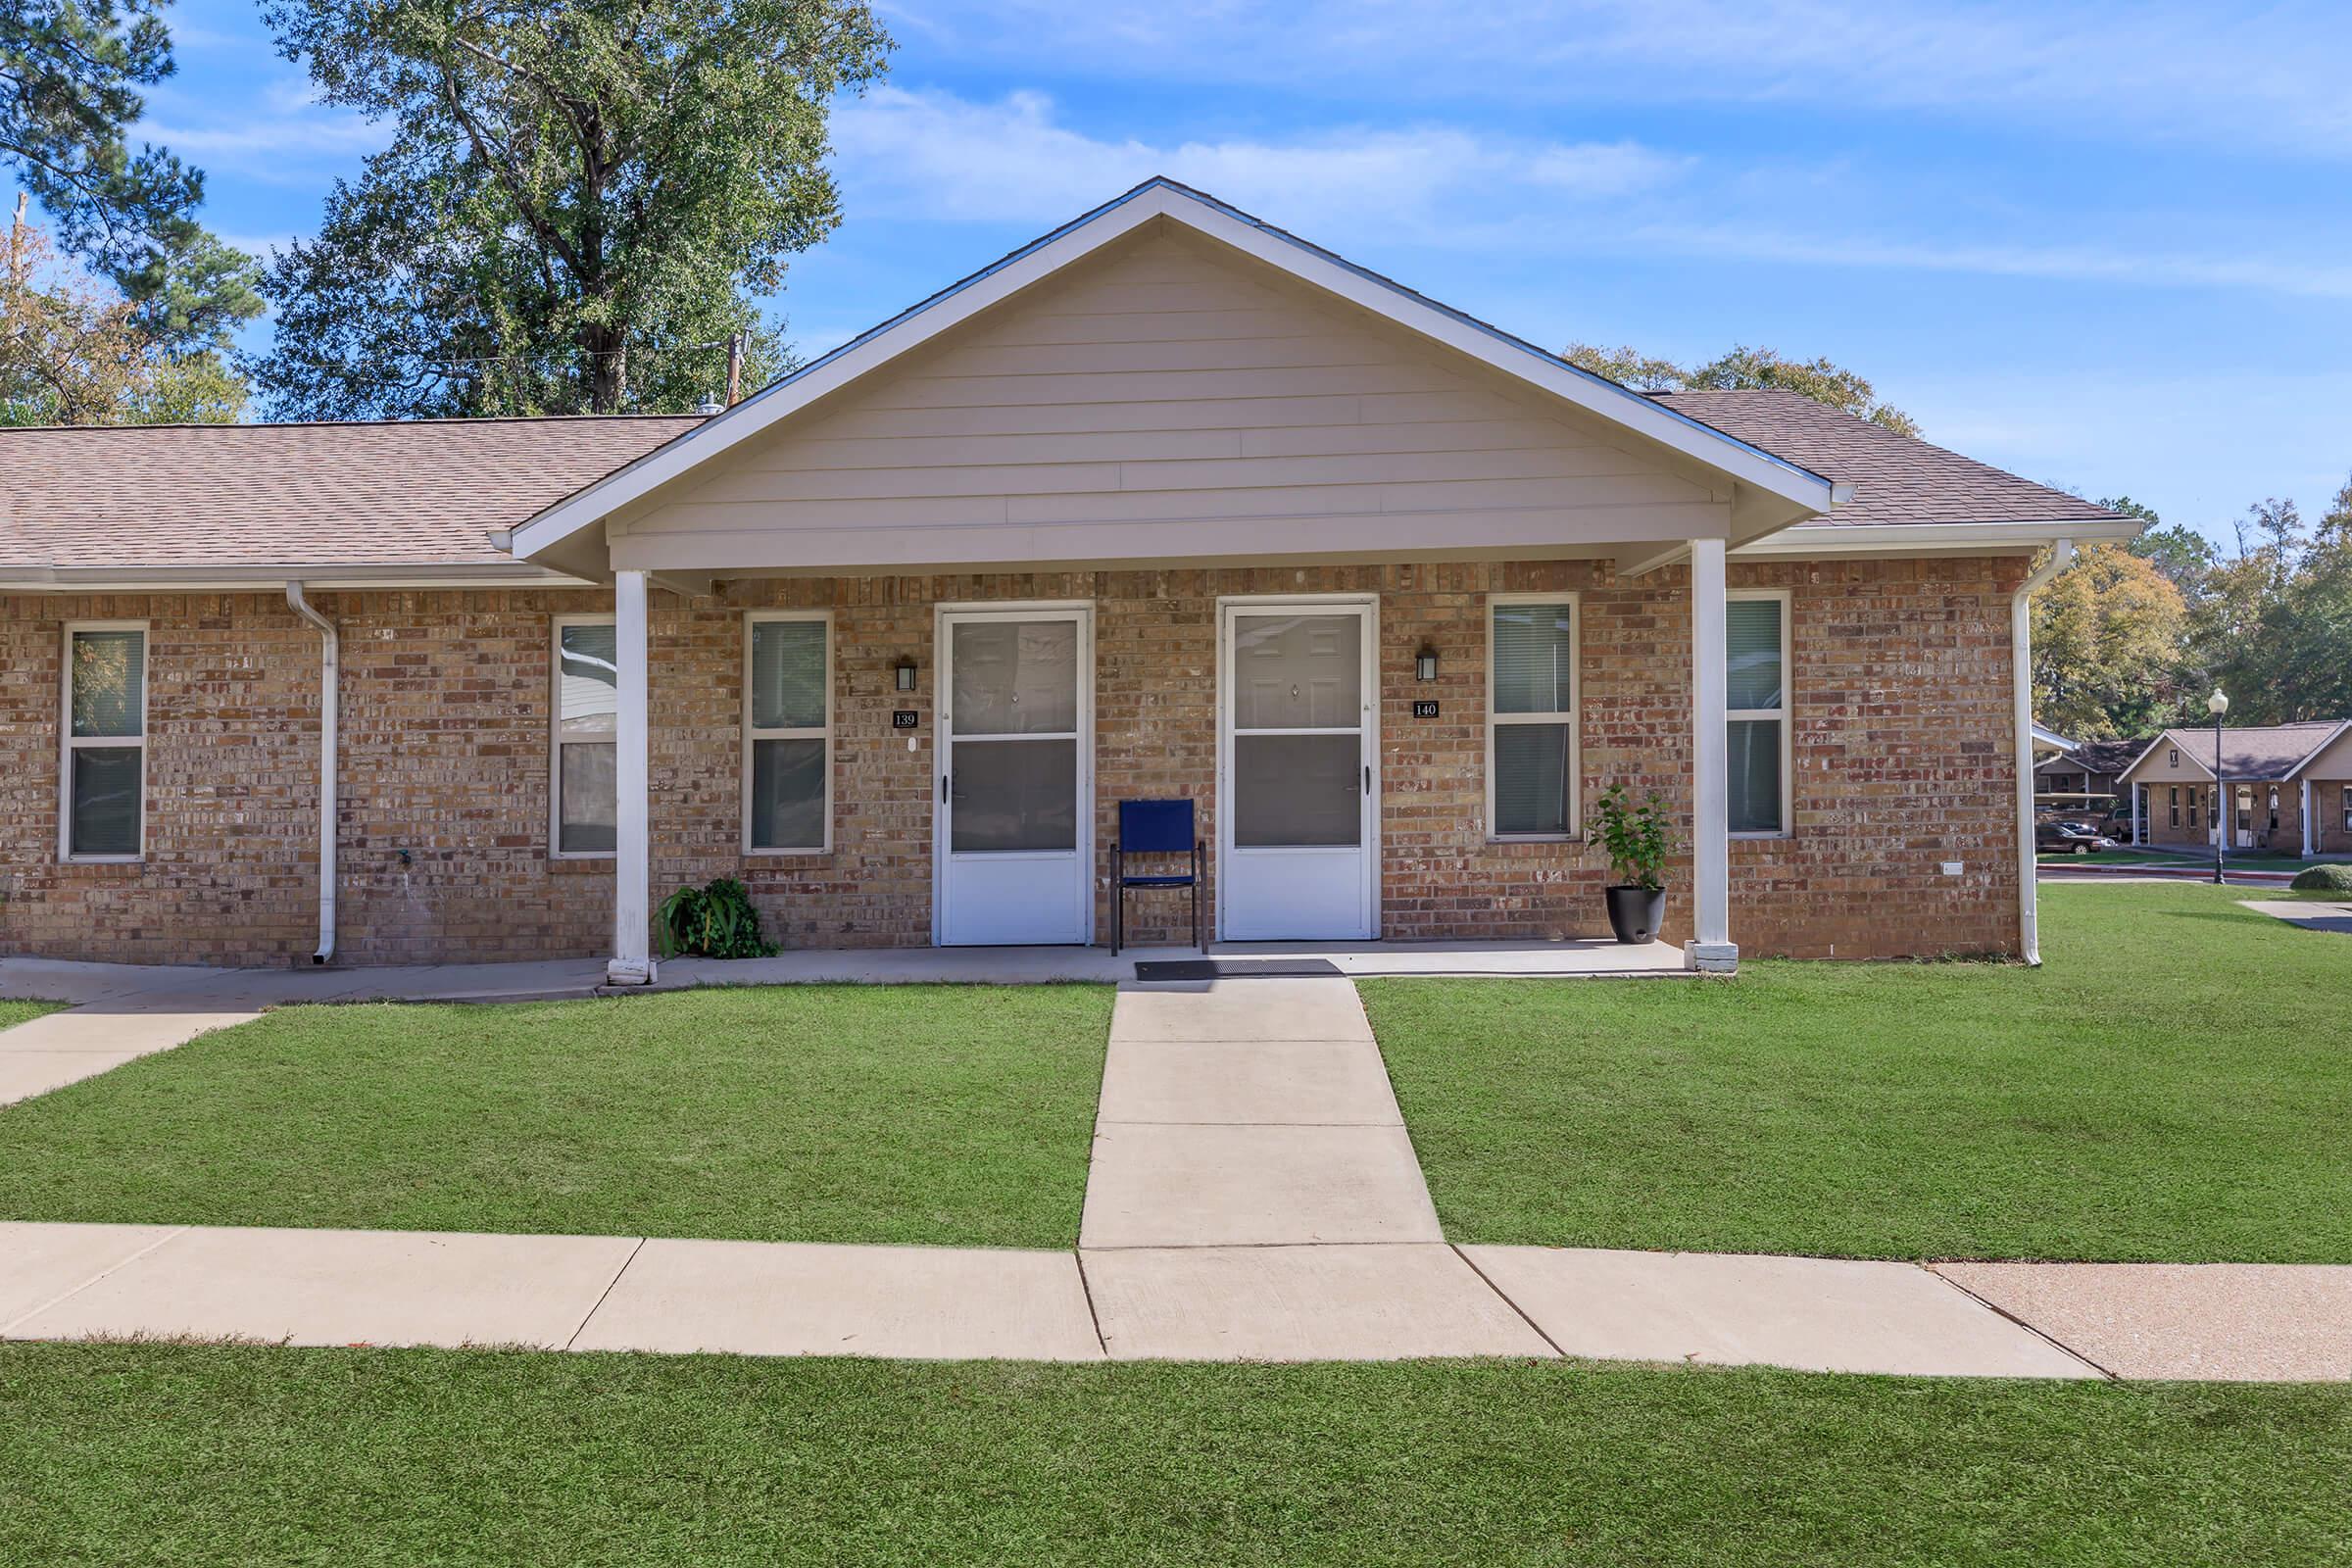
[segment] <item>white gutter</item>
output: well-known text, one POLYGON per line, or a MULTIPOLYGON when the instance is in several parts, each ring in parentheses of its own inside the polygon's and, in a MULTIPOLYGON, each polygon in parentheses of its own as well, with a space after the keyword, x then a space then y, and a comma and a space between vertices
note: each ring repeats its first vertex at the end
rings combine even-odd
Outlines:
POLYGON ((2049 559, 2021 584, 2012 599, 2013 703, 2017 767, 2017 803, 2019 845, 2019 885, 2022 957, 2028 965, 2039 966, 2034 772, 2032 761, 2034 729, 2031 659, 2031 596, 2071 564, 2075 553, 2074 539, 2062 536, 2051 543, 2049 559))
POLYGON ((323 965, 334 956, 337 920, 337 874, 336 870, 339 687, 339 634, 336 626, 308 603, 303 582, 289 579, 284 586, 287 605, 321 633, 320 722, 320 751, 318 800, 319 845, 318 938, 313 963, 323 965))
POLYGON ((1735 561, 1770 557, 1824 559, 1919 554, 2011 554, 2037 551, 2062 533, 2070 539, 2121 542, 2136 537, 2145 525, 2135 519, 2086 519, 2059 522, 1928 523, 1885 524, 1838 523, 1832 518, 1799 522, 1733 547, 1731 555, 1735 561))
POLYGON ((284 563, 244 565, 0 566, 0 592, 69 593, 110 591, 270 591, 296 579, 318 592, 416 589, 559 588, 595 586, 586 580, 527 563, 398 564, 284 563))

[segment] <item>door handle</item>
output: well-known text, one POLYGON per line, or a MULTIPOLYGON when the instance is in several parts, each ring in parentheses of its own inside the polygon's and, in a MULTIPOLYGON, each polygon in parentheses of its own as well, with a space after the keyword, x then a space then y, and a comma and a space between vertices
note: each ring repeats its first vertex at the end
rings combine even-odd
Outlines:
POLYGON ((948 773, 943 772, 940 777, 940 799, 943 804, 949 802, 951 777, 948 773))
POLYGON ((1372 790, 1369 763, 1363 765, 1362 771, 1363 777, 1363 793, 1369 795, 1372 790))

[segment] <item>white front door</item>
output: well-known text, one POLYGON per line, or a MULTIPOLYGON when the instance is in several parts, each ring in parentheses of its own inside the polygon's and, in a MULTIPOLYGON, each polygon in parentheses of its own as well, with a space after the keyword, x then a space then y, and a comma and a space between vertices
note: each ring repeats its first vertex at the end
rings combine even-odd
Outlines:
POLYGON ((1378 778, 1376 737, 1376 629, 1373 604, 1237 599, 1221 606, 1218 861, 1216 872, 1221 935, 1228 940, 1361 940, 1375 936, 1378 778))
POLYGON ((1083 944, 1092 941, 1091 840, 1092 620, 1086 608, 942 611, 939 617, 938 776, 935 782, 936 940, 943 945, 1083 944))

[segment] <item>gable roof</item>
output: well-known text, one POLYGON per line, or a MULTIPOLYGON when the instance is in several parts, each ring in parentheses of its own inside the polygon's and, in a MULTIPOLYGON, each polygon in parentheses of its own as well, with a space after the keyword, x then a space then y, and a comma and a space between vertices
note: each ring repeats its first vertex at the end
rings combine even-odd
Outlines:
MULTIPOLYGON (((2316 720, 2278 725, 2223 729, 2221 741, 2222 767, 2230 782, 2281 782, 2291 778, 2310 760, 2352 724, 2352 720, 2316 720)), ((2127 776, 2160 747, 2176 747, 2202 771, 2211 776, 2215 742, 2212 730, 2201 728, 2168 728, 2144 746, 2123 771, 2127 776)))
POLYGON ((2137 522, 2067 493, 2031 481, 1912 436, 1901 434, 1786 388, 1700 390, 1649 394, 1653 399, 1747 442, 1772 450, 1830 479, 1853 486, 1853 499, 1841 503, 1833 514, 1795 525, 1806 529, 1866 527, 1901 524, 2091 524, 2103 534, 2124 523, 2136 533, 2137 522))
POLYGON ((2120 773, 2141 755, 2147 743, 2139 740, 2102 740, 2076 744, 2059 755, 2047 759, 2036 764, 2037 769, 2065 769, 2096 775, 2120 773))
POLYGON ((522 418, 357 423, 136 426, 0 429, 0 570, 13 582, 44 569, 61 585, 175 567, 226 580, 241 573, 269 580, 304 567, 478 569, 525 578, 547 576, 494 547, 489 537, 703 422, 695 416, 522 418))
POLYGON ((1835 498, 1832 482, 1801 465, 1619 384, 1187 186, 1157 175, 958 281, 758 392, 681 439, 554 506, 513 532, 513 547, 519 556, 542 557, 632 503, 797 412, 1154 220, 1174 221, 1713 469, 1778 502, 1785 518, 1829 511, 1835 498))

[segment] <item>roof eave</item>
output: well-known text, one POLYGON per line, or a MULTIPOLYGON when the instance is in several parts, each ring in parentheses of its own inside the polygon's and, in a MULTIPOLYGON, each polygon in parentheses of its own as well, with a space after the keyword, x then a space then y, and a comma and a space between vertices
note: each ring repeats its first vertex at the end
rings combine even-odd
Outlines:
POLYGON ((2136 537, 2145 525, 2135 519, 2119 517, 2064 520, 2038 519, 1979 522, 1874 524, 1843 524, 1833 521, 1796 523, 1734 548, 1732 559, 1770 557, 1833 558, 1911 555, 2011 554, 2049 547, 2062 538, 2080 543, 2124 541, 2136 537))
POLYGON ((228 565, 0 566, 0 593, 19 593, 255 591, 272 589, 294 580, 320 591, 591 586, 588 581, 530 562, 378 564, 343 562, 279 563, 228 565))

